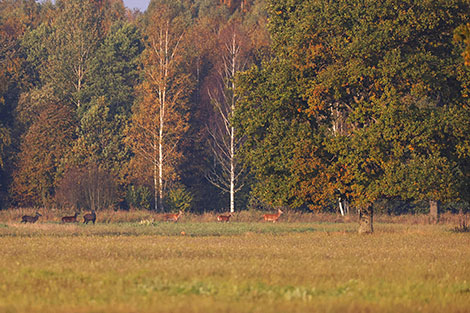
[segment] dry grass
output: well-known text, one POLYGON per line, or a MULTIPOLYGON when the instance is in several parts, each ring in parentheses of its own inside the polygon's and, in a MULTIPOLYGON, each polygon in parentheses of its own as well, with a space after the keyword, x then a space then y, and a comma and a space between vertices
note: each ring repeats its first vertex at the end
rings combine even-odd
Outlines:
POLYGON ((355 224, 313 223, 198 223, 187 221, 183 223, 151 223, 147 225, 136 223, 81 225, 62 225, 55 223, 40 223, 32 225, 5 222, 0 230, 0 312, 350 312, 470 312, 470 236, 466 233, 455 233, 450 226, 436 225, 417 225, 377 224, 375 235, 361 236, 354 232, 355 224))
MULTIPOLYGON (((102 223, 133 223, 158 222, 163 221, 163 216, 152 211, 142 210, 121 211, 109 210, 101 210, 97 212, 97 222, 102 223)), ((292 223, 356 223, 358 219, 356 214, 344 217, 336 214, 326 213, 310 213, 295 211, 289 211, 280 216, 279 222, 283 223, 287 222, 292 223)), ((40 208, 38 209, 21 209, 0 210, 0 223, 10 223, 19 222, 22 215, 34 215, 37 210, 44 216, 39 218, 38 223, 59 223, 63 216, 75 214, 73 210, 63 210, 40 208)), ((426 215, 414 215, 409 214, 400 216, 386 215, 375 215, 374 220, 380 223, 390 223, 420 225, 425 225, 430 224, 430 218, 426 215)), ((251 210, 246 211, 236 212, 230 220, 230 222, 244 222, 248 223, 257 222, 261 222, 263 214, 276 212, 270 212, 251 210)), ((179 222, 192 222, 196 223, 217 221, 217 216, 221 213, 208 212, 201 214, 186 213, 180 218, 179 222)), ((461 225, 462 218, 469 222, 470 218, 469 214, 465 215, 446 213, 440 215, 439 225, 452 225, 457 226, 461 225)), ((83 215, 88 212, 82 212, 77 219, 81 222, 83 221, 83 215)))

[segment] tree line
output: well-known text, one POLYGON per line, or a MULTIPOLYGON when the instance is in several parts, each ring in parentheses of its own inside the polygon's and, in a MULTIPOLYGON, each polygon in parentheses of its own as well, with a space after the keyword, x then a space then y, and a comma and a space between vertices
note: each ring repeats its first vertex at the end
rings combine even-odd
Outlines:
MULTIPOLYGON (((9 206, 53 206, 97 209, 105 207, 152 208, 158 211, 183 209, 190 206, 197 210, 228 207, 229 203, 223 191, 231 183, 224 180, 225 158, 218 144, 226 140, 226 134, 219 131, 229 117, 229 99, 233 93, 234 74, 263 59, 269 52, 269 36, 265 27, 267 15, 263 1, 223 1, 219 0, 177 1, 153 0, 145 13, 127 10, 121 0, 81 0, 61 1, 7 0, 0 4, 1 59, 0 182, 2 208, 9 206)), ((235 159, 235 151, 230 158, 235 159)))
POLYGON ((435 209, 442 203, 455 208, 467 208, 469 203, 470 129, 468 50, 469 0, 435 1, 218 0, 153 0, 145 13, 127 10, 121 0, 74 0, 36 3, 32 0, 5 0, 0 5, 1 50, 0 55, 0 182, 2 206, 28 206, 152 208, 157 211, 191 209, 195 211, 252 207, 288 207, 309 210, 333 210, 350 206, 359 209, 365 231, 371 231, 373 209, 398 213, 421 210, 420 203, 435 209))

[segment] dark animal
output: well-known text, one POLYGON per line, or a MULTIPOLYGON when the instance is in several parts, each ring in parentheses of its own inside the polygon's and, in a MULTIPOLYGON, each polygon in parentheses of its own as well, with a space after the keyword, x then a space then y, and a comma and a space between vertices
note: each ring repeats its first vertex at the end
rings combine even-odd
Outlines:
POLYGON ((36 211, 36 215, 34 216, 30 216, 26 215, 22 217, 22 219, 21 223, 34 223, 38 220, 39 216, 43 216, 37 212, 36 211))
POLYGON ((230 218, 232 217, 232 213, 230 213, 226 215, 219 215, 217 216, 217 220, 220 222, 229 222, 230 218))
POLYGON ((77 222, 77 218, 78 214, 77 211, 74 216, 64 216, 62 219, 62 223, 75 223, 77 222))
POLYGON ((83 218, 84 216, 84 222, 82 222, 88 224, 88 222, 92 221, 93 223, 94 224, 95 224, 96 218, 96 214, 94 210, 91 211, 93 212, 84 215, 83 218))

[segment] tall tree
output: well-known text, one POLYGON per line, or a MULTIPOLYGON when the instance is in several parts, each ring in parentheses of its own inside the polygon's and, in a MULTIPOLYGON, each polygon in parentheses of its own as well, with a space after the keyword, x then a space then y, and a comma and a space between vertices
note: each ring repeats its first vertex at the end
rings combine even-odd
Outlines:
POLYGON ((0 204, 8 199, 7 192, 7 180, 9 180, 11 161, 13 158, 13 148, 17 143, 14 119, 14 112, 16 108, 21 90, 27 75, 24 71, 25 57, 21 49, 21 43, 25 34, 29 29, 37 26, 39 19, 39 6, 34 0, 22 1, 7 0, 0 3, 0 204))
POLYGON ((126 124, 126 120, 123 116, 111 114, 110 106, 103 97, 92 100, 90 107, 82 116, 80 120, 78 136, 74 142, 73 153, 73 158, 69 162, 78 167, 97 167, 118 176, 122 165, 126 163, 129 152, 124 143, 124 128, 126 124))
POLYGON ((248 164, 256 180, 253 186, 253 197, 269 205, 298 207, 305 206, 316 209, 329 205, 333 188, 329 182, 330 174, 327 167, 331 155, 326 152, 322 143, 324 138, 319 124, 301 111, 308 105, 300 95, 298 74, 287 60, 275 58, 259 67, 254 67, 239 76, 238 82, 241 96, 235 117, 236 126, 246 138, 243 150, 244 161, 248 164))
POLYGON ((143 64, 143 82, 139 88, 141 95, 141 99, 134 110, 128 137, 129 142, 136 155, 134 163, 147 163, 151 168, 152 177, 154 190, 155 211, 163 210, 163 201, 165 186, 177 178, 176 167, 182 156, 178 146, 187 128, 186 105, 191 83, 188 75, 181 70, 186 22, 185 16, 181 15, 177 5, 161 4, 158 8, 150 11, 144 33, 147 38, 142 60, 143 64))
MULTIPOLYGON (((215 100, 223 105, 225 96, 230 98, 230 85, 223 82, 223 56, 228 56, 227 44, 231 43, 232 37, 229 35, 234 24, 237 28, 236 33, 244 35, 236 40, 241 49, 240 56, 245 60, 247 68, 254 62, 259 62, 262 55, 268 50, 269 36, 264 26, 266 14, 262 1, 252 1, 248 11, 236 10, 232 12, 226 5, 216 0, 201 0, 196 2, 192 12, 197 12, 197 17, 190 29, 193 40, 187 59, 192 61, 191 66, 197 87, 191 98, 190 125, 188 136, 185 136, 184 149, 187 162, 181 165, 182 182, 187 186, 192 189, 195 195, 193 209, 205 210, 209 207, 219 209, 229 207, 230 176, 227 171, 226 179, 223 178, 221 163, 214 162, 214 154, 211 145, 216 146, 214 136, 217 132, 216 125, 222 126, 223 120, 219 110, 214 106, 215 100), (225 183, 217 183, 222 189, 216 187, 206 179, 209 169, 214 175, 213 168, 217 168, 217 174, 225 183), (224 188, 228 193, 223 192, 224 188)), ((250 185, 249 171, 245 171, 243 178, 243 188, 238 192, 236 197, 237 207, 241 207, 248 202, 250 185)), ((227 169, 230 167, 228 159, 226 159, 227 169)), ((221 139, 221 132, 215 137, 221 139)), ((225 142, 230 143, 230 139, 225 142)))
POLYGON ((89 72, 88 87, 83 94, 83 112, 80 116, 80 125, 77 139, 75 143, 75 166, 83 166, 87 167, 91 164, 123 178, 123 170, 130 157, 130 151, 124 143, 124 132, 131 115, 131 109, 135 99, 134 89, 139 81, 139 75, 140 55, 143 49, 140 33, 135 26, 127 23, 119 22, 113 25, 89 63, 89 72))
POLYGON ((235 212, 235 195, 242 187, 241 179, 244 172, 243 167, 238 157, 239 152, 244 138, 236 135, 236 130, 232 121, 238 99, 235 93, 236 87, 235 77, 237 73, 244 70, 249 62, 249 44, 246 40, 247 36, 243 31, 239 22, 234 21, 221 30, 220 35, 219 44, 221 51, 219 62, 217 66, 215 83, 209 91, 210 98, 215 108, 215 117, 211 125, 209 125, 209 131, 211 138, 210 144, 212 148, 215 163, 213 168, 208 177, 211 183, 224 191, 229 193, 230 199, 230 212, 235 212))
POLYGON ((101 25, 103 18, 103 12, 99 10, 98 4, 90 0, 72 0, 70 1, 57 1, 57 16, 51 25, 53 29, 50 39, 51 43, 48 46, 48 61, 42 72, 43 79, 51 83, 54 87, 56 93, 63 99, 74 104, 78 110, 80 110, 84 90, 86 86, 90 68, 90 62, 98 46, 99 41, 103 34, 101 25))
POLYGON ((397 197, 429 201, 449 200, 455 197, 460 180, 455 170, 457 165, 448 153, 449 143, 436 120, 460 101, 460 86, 454 83, 456 78, 454 72, 458 56, 452 44, 451 32, 467 15, 468 4, 463 1, 447 2, 429 2, 416 5, 412 2, 402 2, 397 6, 392 0, 373 4, 351 3, 339 3, 326 6, 311 6, 306 12, 322 15, 307 27, 310 33, 303 44, 311 50, 311 57, 304 59, 298 56, 299 64, 317 74, 304 94, 310 103, 308 112, 320 117, 325 116, 334 122, 339 118, 346 122, 342 132, 330 132, 328 143, 331 152, 338 157, 337 164, 345 168, 350 180, 338 180, 338 186, 351 197, 361 213, 361 232, 372 232, 372 204, 381 197, 397 197), (335 23, 331 25, 331 16, 346 14, 335 23), (399 179, 401 174, 406 175, 406 179, 399 179), (330 112, 340 112, 333 116, 330 112))
POLYGON ((112 25, 110 30, 95 53, 93 54, 89 64, 89 87, 84 92, 84 100, 88 103, 94 98, 104 97, 109 104, 112 115, 121 114, 128 116, 131 114, 131 107, 135 100, 135 94, 134 89, 139 81, 139 76, 140 56, 144 48, 140 32, 135 25, 122 22, 117 22, 112 25))
POLYGON ((187 32, 188 38, 192 38, 192 44, 185 49, 186 66, 188 73, 192 73, 192 79, 195 85, 189 101, 188 129, 181 146, 185 157, 180 165, 181 183, 189 189, 194 196, 192 204, 192 210, 204 210, 208 207, 217 208, 225 206, 222 202, 222 195, 219 189, 210 183, 206 178, 207 169, 212 165, 211 150, 208 144, 208 137, 207 126, 213 114, 213 107, 207 92, 212 84, 213 72, 218 54, 217 42, 219 30, 227 14, 223 7, 215 6, 213 0, 198 0, 194 9, 197 14, 187 32))
POLYGON ((74 127, 75 123, 72 117, 71 108, 62 104, 53 94, 50 88, 44 88, 39 91, 42 94, 36 94, 28 99, 22 100, 27 103, 34 101, 38 102, 32 109, 35 117, 25 134, 21 144, 17 167, 13 177, 12 190, 16 203, 22 205, 47 205, 51 203, 55 194, 55 188, 59 178, 64 169, 64 159, 71 151, 71 146, 74 135, 74 127))

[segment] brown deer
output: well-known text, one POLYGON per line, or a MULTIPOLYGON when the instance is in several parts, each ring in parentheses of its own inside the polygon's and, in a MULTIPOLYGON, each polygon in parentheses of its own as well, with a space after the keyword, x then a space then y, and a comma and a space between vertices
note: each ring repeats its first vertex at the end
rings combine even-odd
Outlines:
POLYGON ((232 217, 232 213, 230 213, 226 215, 218 215, 217 217, 217 221, 222 222, 229 222, 230 218, 232 217))
POLYGON ((29 215, 22 216, 22 220, 21 223, 35 223, 41 215, 37 211, 35 216, 27 216, 29 215))
POLYGON ((277 221, 283 212, 279 208, 277 214, 264 214, 263 217, 265 221, 272 221, 273 223, 277 222, 277 221))
POLYGON ((62 217, 62 223, 76 223, 77 221, 78 213, 76 212, 74 216, 66 216, 62 217))
POLYGON ((91 211, 93 212, 84 215, 83 218, 84 216, 84 222, 82 222, 88 224, 88 222, 92 221, 93 223, 94 224, 95 224, 96 218, 96 214, 94 210, 91 211))
POLYGON ((176 223, 180 217, 183 213, 180 209, 179 214, 169 213, 163 215, 163 220, 166 221, 174 221, 176 223))

